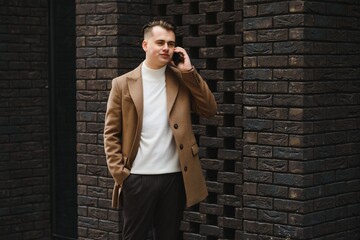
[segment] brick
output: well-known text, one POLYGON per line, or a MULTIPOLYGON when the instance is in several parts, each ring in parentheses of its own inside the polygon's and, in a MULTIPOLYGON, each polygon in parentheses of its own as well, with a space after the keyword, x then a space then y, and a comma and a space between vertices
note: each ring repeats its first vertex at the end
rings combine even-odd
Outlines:
MULTIPOLYGON (((222 81, 217 84, 217 90, 221 92, 241 92, 242 88, 242 86, 241 82, 229 81, 230 82, 224 81, 222 81)), ((240 109, 238 112, 241 111, 240 109)))
POLYGON ((272 182, 272 173, 270 172, 259 171, 253 170, 249 170, 245 169, 244 172, 244 179, 247 183, 247 181, 251 182, 255 182, 270 183, 272 182))
POLYGON ((188 221, 200 223, 205 223, 205 214, 198 213, 194 212, 189 212, 185 211, 184 213, 184 217, 183 219, 188 221))
POLYGON ((272 155, 272 148, 267 146, 248 145, 245 145, 244 148, 244 154, 245 156, 262 157, 271 157, 272 155))
POLYGON ((248 55, 260 55, 269 54, 273 53, 273 48, 272 44, 268 43, 251 43, 247 44, 244 44, 244 52, 248 55))
POLYGON ((244 29, 246 30, 263 29, 267 29, 272 27, 273 26, 272 22, 272 18, 268 17, 264 17, 260 18, 256 18, 250 19, 245 18, 244 21, 244 29))
POLYGON ((116 3, 100 3, 96 5, 96 12, 99 14, 103 13, 107 14, 117 12, 118 8, 116 7, 118 7, 116 3))
MULTIPOLYGON (((273 30, 273 29, 271 30, 259 30, 258 33, 257 37, 258 41, 265 42, 271 42, 284 41, 288 40, 288 31, 285 29, 277 29, 273 30)), ((275 47, 274 48, 275 50, 275 47)))
POLYGON ((217 193, 220 194, 218 193, 223 193, 223 184, 221 183, 210 181, 208 181, 206 182, 207 186, 209 192, 217 193))
POLYGON ((287 225, 281 225, 275 224, 274 227, 274 234, 278 236, 284 237, 297 238, 302 238, 304 239, 308 238, 309 239, 313 238, 312 229, 311 227, 303 228, 287 225))
POLYGON ((245 130, 258 131, 269 131, 273 129, 273 123, 271 120, 253 119, 244 119, 243 125, 244 123, 244 128, 245 130))
POLYGON ((245 6, 244 7, 244 17, 256 17, 257 15, 258 9, 257 11, 258 7, 257 5, 247 5, 245 6))
POLYGON ((220 58, 224 56, 224 52, 223 48, 219 47, 213 48, 200 48, 199 51, 199 57, 202 58, 220 58))
POLYGON ((222 159, 229 160, 241 160, 242 158, 241 152, 236 150, 219 149, 218 153, 218 157, 222 159))
POLYGON ((218 220, 218 224, 220 227, 227 228, 225 231, 229 231, 229 229, 242 229, 242 220, 233 218, 225 217, 219 217, 218 220))
POLYGON ((217 20, 219 23, 232 22, 241 21, 242 19, 242 17, 239 10, 239 12, 235 11, 237 12, 221 12, 217 13, 217 20))
POLYGON ((247 232, 251 232, 263 234, 270 234, 273 230, 273 228, 271 224, 266 223, 262 223, 251 221, 244 221, 244 230, 247 232))
POLYGON ((244 69, 244 74, 247 80, 270 80, 271 78, 272 73, 271 70, 267 69, 255 69, 257 70, 246 69, 245 71, 244 69))
POLYGON ((286 15, 278 16, 274 17, 274 27, 297 27, 305 25, 305 21, 306 21, 303 14, 294 14, 290 15, 286 15))
POLYGON ((221 227, 210 225, 201 224, 200 227, 200 233, 204 234, 206 233, 208 235, 220 237, 223 236, 223 229, 221 227))
POLYGON ((182 15, 182 23, 186 25, 187 24, 205 24, 206 22, 206 14, 186 14, 182 15))
POLYGON ((242 66, 242 59, 240 58, 230 58, 232 59, 226 58, 219 58, 217 62, 217 68, 220 69, 235 69, 240 67, 238 66, 242 66))
POLYGON ((284 211, 290 211, 300 213, 305 213, 312 212, 314 208, 313 205, 312 201, 305 201, 307 202, 302 201, 286 200, 278 199, 274 199, 274 208, 275 210, 284 211))
POLYGON ((308 200, 321 197, 322 195, 323 197, 323 187, 319 187, 318 186, 314 187, 309 187, 304 189, 300 188, 290 188, 289 191, 289 197, 294 200, 308 200))
POLYGON ((166 11, 168 15, 175 15, 186 14, 190 13, 190 5, 188 4, 176 4, 172 5, 167 5, 167 7, 166 11))
POLYGON ((297 186, 302 187, 311 186, 313 179, 312 175, 302 175, 294 174, 278 173, 274 173, 274 183, 283 185, 292 186, 297 186))
POLYGON ((220 13, 223 9, 223 5, 222 1, 213 1, 211 2, 200 2, 199 5, 199 13, 219 12, 220 10, 220 13))
POLYGON ((242 133, 242 129, 241 128, 225 127, 218 127, 217 130, 217 136, 220 137, 232 137, 241 138, 242 133))
POLYGON ((287 13, 288 11, 288 3, 284 2, 278 2, 280 3, 275 3, 259 4, 258 7, 258 14, 259 16, 264 15, 282 15, 287 13))
POLYGON ((223 25, 221 24, 214 24, 210 25, 200 25, 198 29, 198 32, 200 36, 207 35, 218 35, 222 34, 224 30, 223 29, 223 25))
POLYGON ((283 212, 267 210, 259 210, 258 213, 258 217, 260 221, 275 223, 283 224, 287 224, 288 222, 287 218, 287 213, 283 212))
POLYGON ((228 183, 238 184, 242 184, 242 179, 240 174, 228 172, 219 172, 217 178, 219 182, 228 183))
POLYGON ((201 234, 198 234, 186 232, 182 234, 184 235, 183 236, 184 240, 206 240, 206 236, 202 236, 201 234))
POLYGON ((288 188, 283 186, 279 186, 266 184, 258 184, 258 195, 261 196, 271 196, 281 198, 286 198, 288 195, 288 188))
POLYGON ((208 214, 217 215, 222 215, 223 213, 223 206, 215 204, 204 203, 200 203, 200 209, 199 207, 200 212, 208 214))
POLYGON ((231 206, 237 207, 241 207, 242 205, 242 199, 237 196, 229 195, 219 194, 218 197, 218 203, 221 204, 231 206))

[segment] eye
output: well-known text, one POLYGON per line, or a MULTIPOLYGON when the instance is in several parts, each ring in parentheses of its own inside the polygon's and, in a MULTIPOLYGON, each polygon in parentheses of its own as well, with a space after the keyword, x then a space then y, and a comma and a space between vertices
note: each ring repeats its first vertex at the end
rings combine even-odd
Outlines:
POLYGON ((164 45, 165 42, 163 41, 157 41, 156 44, 160 46, 163 45, 164 45))

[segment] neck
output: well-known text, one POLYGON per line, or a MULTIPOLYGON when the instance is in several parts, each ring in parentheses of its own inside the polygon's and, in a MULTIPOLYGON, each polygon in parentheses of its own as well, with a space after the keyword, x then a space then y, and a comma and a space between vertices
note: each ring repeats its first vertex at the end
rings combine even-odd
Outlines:
POLYGON ((154 65, 149 62, 149 60, 145 59, 144 63, 146 67, 154 70, 160 69, 166 66, 167 65, 159 65, 161 66, 154 65))

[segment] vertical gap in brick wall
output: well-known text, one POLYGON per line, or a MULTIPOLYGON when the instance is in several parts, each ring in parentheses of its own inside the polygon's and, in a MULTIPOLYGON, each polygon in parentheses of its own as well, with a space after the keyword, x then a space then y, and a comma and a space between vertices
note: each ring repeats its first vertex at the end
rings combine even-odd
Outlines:
MULTIPOLYGON (((206 152, 206 156, 209 158, 216 158, 218 154, 218 148, 215 148, 207 147, 206 152)), ((216 179, 216 174, 215 176, 215 181, 216 179)))
MULTIPOLYGON (((173 18, 173 22, 175 25, 176 26, 182 26, 182 15, 175 15, 173 18)), ((176 38, 176 44, 180 46, 184 45, 183 44, 183 36, 181 36, 177 35, 176 38)), ((190 56, 192 56, 191 54, 190 56)))
POLYGON ((234 80, 234 70, 231 70, 227 69, 225 70, 224 71, 224 81, 230 81, 234 80))
MULTIPOLYGON (((206 174, 207 180, 212 181, 217 181, 217 171, 209 169, 206 171, 206 174)), ((210 149, 209 147, 208 150, 210 149)))
POLYGON ((198 35, 198 25, 190 25, 189 30, 190 35, 193 37, 197 37, 198 35))
POLYGON ((224 140, 224 147, 227 149, 235 149, 235 139, 231 137, 226 137, 224 140))
POLYGON ((234 9, 234 0, 224 0, 224 2, 223 11, 227 12, 229 11, 233 11, 234 9))
POLYGON ((224 238, 229 239, 235 239, 235 230, 233 229, 228 228, 224 228, 224 238))
MULTIPOLYGON (((191 115, 191 120, 194 125, 198 124, 199 122, 199 116, 193 113, 191 115)), ((199 135, 197 134, 194 136, 196 137, 196 141, 199 142, 199 135)))
POLYGON ((216 126, 208 125, 206 127, 206 135, 210 137, 216 137, 217 135, 217 130, 216 126))
POLYGON ((210 12, 212 13, 207 13, 206 16, 206 24, 217 24, 217 17, 216 13, 210 12))
POLYGON ((226 114, 224 114, 224 125, 228 127, 233 127, 234 125, 234 115, 226 114))
POLYGON ((225 161, 224 164, 224 171, 227 172, 235 172, 235 161, 229 160, 227 161, 225 161))
POLYGON ((217 67, 217 59, 209 58, 207 60, 206 58, 207 65, 207 69, 216 69, 217 67))
POLYGON ((215 225, 216 227, 217 223, 217 217, 216 215, 208 214, 206 216, 206 223, 210 225, 215 225))
POLYGON ((207 47, 216 47, 217 45, 216 40, 216 36, 206 36, 206 43, 207 47))
POLYGON ((182 15, 175 15, 173 18, 173 23, 177 26, 181 26, 182 24, 182 15))
POLYGON ((228 35, 235 34, 235 23, 233 22, 227 22, 225 23, 224 24, 224 34, 228 35))
POLYGON ((224 102, 227 103, 234 103, 234 92, 224 92, 224 102))
POLYGON ((199 6, 197 2, 191 2, 190 5, 190 14, 198 14, 199 12, 199 6))
POLYGON ((166 6, 168 5, 164 4, 159 4, 158 7, 157 11, 158 9, 158 16, 166 16, 166 6))
MULTIPOLYGON (((233 46, 225 46, 224 49, 224 57, 228 58, 232 58, 235 57, 235 47, 233 46)), ((228 70, 228 72, 230 71, 234 71, 232 70, 228 70)))
POLYGON ((199 48, 197 47, 191 47, 190 50, 189 55, 190 53, 190 57, 193 59, 195 59, 199 58, 199 48))
POLYGON ((218 203, 217 202, 217 193, 211 192, 209 192, 207 199, 207 203, 214 204, 218 203))
MULTIPOLYGON (((230 195, 234 195, 234 184, 230 183, 224 183, 224 194, 230 195)), ((232 208, 233 210, 233 207, 224 205, 224 207, 232 208)), ((231 217, 232 215, 233 214, 228 215, 230 214, 225 215, 231 217)))
MULTIPOLYGON (((207 79, 207 83, 211 91, 214 92, 216 91, 216 85, 217 85, 216 81, 208 80, 207 79)), ((213 69, 209 66, 207 66, 207 69, 213 69)))

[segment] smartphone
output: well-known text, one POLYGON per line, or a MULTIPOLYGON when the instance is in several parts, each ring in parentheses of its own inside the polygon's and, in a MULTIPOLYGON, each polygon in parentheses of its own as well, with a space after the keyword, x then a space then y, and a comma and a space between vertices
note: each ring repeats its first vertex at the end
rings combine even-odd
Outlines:
POLYGON ((175 65, 178 65, 181 61, 182 63, 183 59, 181 55, 179 53, 175 52, 173 54, 173 61, 175 65))

